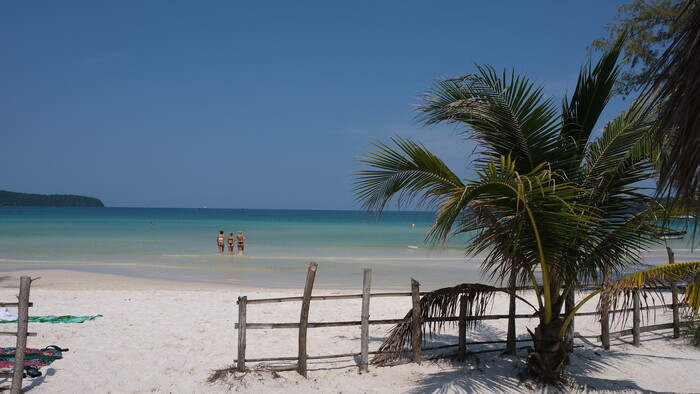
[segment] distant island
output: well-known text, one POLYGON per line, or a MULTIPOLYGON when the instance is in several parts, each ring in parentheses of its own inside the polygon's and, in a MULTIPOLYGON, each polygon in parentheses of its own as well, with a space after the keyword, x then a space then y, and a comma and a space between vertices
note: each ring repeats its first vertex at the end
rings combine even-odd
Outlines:
POLYGON ((0 190, 0 206, 50 206, 73 207, 104 207, 103 201, 95 198, 77 195, 61 195, 53 194, 49 195, 20 193, 0 190))

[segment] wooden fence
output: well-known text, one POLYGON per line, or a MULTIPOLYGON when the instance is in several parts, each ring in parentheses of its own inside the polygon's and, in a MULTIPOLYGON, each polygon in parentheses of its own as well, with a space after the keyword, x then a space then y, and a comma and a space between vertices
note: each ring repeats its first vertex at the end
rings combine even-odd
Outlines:
POLYGON ((0 307, 18 307, 17 331, 11 332, 0 332, 0 335, 17 336, 16 345, 14 367, 13 372, 4 373, 0 373, 0 377, 12 377, 11 394, 20 394, 24 375, 24 365, 26 353, 27 336, 36 336, 37 334, 28 332, 28 307, 34 306, 29 301, 30 288, 32 279, 23 275, 20 279, 20 287, 19 291, 18 302, 4 303, 0 303, 0 307))
MULTIPOLYGON (((369 325, 386 325, 410 322, 412 333, 411 349, 404 350, 412 352, 412 361, 420 364, 422 351, 457 347, 458 359, 463 360, 466 353, 466 322, 470 320, 488 320, 507 319, 510 315, 489 315, 478 317, 467 317, 461 307, 459 316, 441 318, 421 319, 420 306, 420 296, 426 293, 420 293, 418 281, 411 279, 411 292, 394 292, 370 293, 371 269, 364 269, 363 294, 311 296, 317 265, 313 261, 309 266, 303 297, 290 297, 249 300, 246 296, 238 297, 239 321, 235 326, 238 331, 238 355, 234 363, 238 371, 246 371, 246 362, 289 361, 298 361, 296 366, 278 367, 274 370, 297 370, 302 376, 307 377, 307 359, 325 359, 360 356, 360 372, 367 372, 369 362, 369 354, 378 354, 380 351, 369 351, 369 325), (246 358, 246 331, 252 329, 283 329, 299 329, 298 356, 291 357, 246 358), (361 326, 360 353, 329 354, 310 357, 306 354, 307 332, 308 328, 337 327, 344 326, 361 326), (310 301, 353 299, 362 298, 362 308, 359 320, 353 321, 319 322, 308 322, 310 301), (247 305, 302 301, 300 319, 298 323, 256 323, 247 321, 247 305), (369 307, 371 297, 405 297, 412 296, 412 319, 393 319, 369 320, 369 307), (436 321, 458 322, 458 344, 422 348, 422 324, 436 321)), ((635 346, 639 346, 641 333, 656 330, 674 328, 674 339, 679 337, 678 300, 678 288, 674 285, 671 289, 673 304, 642 307, 638 294, 635 293, 633 315, 633 328, 614 332, 603 330, 602 335, 588 336, 576 335, 581 338, 595 338, 601 341, 603 346, 608 350, 610 338, 631 335, 635 346), (641 312, 667 308, 673 308, 673 323, 641 326, 641 312)), ((469 342, 469 345, 498 344, 507 343, 506 339, 495 341, 469 342)), ((534 314, 515 314, 515 319, 533 318, 534 314)), ((596 315, 596 312, 575 313, 576 317, 596 315)), ((628 310, 612 310, 610 314, 628 313, 628 310)), ((531 343, 531 339, 516 340, 513 335, 511 341, 531 343)), ((470 352, 471 354, 503 350, 503 349, 470 352)), ((607 323, 607 316, 601 322, 601 326, 607 323)), ((572 330, 569 337, 573 338, 572 330)))

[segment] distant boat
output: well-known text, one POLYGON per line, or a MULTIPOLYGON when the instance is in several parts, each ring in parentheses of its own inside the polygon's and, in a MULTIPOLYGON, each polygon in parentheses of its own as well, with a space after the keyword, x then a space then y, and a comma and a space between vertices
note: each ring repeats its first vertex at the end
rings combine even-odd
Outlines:
POLYGON ((683 239, 687 232, 688 231, 676 231, 672 232, 662 233, 660 238, 663 239, 669 240, 676 239, 683 239))

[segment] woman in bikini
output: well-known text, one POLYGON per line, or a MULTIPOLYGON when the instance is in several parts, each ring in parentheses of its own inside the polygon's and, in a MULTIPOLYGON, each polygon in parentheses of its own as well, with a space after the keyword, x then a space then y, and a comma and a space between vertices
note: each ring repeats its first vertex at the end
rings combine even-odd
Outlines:
POLYGON ((244 241, 245 241, 247 237, 243 235, 242 231, 239 231, 237 237, 237 247, 238 255, 242 255, 244 250, 244 241))
POLYGON ((235 238, 232 231, 228 237, 228 254, 231 255, 233 254, 233 250, 235 239, 235 238))
POLYGON ((223 231, 222 229, 217 237, 217 240, 218 254, 222 254, 224 250, 225 236, 223 231))

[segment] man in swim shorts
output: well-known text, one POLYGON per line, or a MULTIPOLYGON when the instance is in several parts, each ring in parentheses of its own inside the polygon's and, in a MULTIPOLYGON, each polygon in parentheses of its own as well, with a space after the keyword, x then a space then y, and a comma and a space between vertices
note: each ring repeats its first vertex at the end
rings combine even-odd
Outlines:
POLYGON ((237 242, 237 247, 238 255, 242 255, 244 250, 244 242, 247 238, 247 237, 243 235, 242 231, 239 231, 237 237, 236 236, 237 242))
POLYGON ((217 240, 218 254, 222 254, 224 250, 225 239, 224 232, 222 229, 217 237, 217 240))

